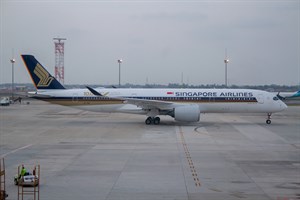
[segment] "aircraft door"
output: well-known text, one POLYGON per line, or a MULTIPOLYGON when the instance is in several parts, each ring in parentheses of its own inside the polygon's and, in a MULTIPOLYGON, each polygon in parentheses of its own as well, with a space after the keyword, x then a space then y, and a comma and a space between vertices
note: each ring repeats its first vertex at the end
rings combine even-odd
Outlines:
POLYGON ((264 102, 264 96, 262 94, 258 94, 257 99, 258 103, 263 104, 264 102))
POLYGON ((78 102, 78 94, 76 93, 74 93, 72 97, 72 102, 78 102))

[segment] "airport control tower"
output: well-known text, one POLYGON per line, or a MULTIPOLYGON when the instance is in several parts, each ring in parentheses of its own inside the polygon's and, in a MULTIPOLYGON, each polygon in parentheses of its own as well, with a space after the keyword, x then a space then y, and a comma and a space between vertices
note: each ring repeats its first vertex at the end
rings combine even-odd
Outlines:
POLYGON ((64 40, 66 40, 66 38, 53 38, 55 46, 55 77, 60 83, 64 84, 64 40))

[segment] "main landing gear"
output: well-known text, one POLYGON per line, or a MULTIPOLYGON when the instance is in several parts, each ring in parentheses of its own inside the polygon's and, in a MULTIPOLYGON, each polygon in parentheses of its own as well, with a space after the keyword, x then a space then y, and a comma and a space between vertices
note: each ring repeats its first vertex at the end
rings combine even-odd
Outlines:
POLYGON ((271 124, 271 114, 273 113, 268 113, 267 116, 266 124, 271 124))
POLYGON ((158 117, 148 117, 145 121, 146 124, 148 125, 153 124, 158 125, 160 122, 160 118, 158 117))

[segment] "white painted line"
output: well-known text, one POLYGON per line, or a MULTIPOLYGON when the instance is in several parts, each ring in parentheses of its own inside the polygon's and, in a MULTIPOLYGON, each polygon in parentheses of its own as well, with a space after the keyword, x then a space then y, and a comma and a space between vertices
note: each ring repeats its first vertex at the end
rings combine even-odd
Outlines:
POLYGON ((0 156, 0 157, 4 157, 10 154, 17 152, 17 151, 25 149, 33 145, 34 144, 31 144, 24 146, 9 152, 0 156))

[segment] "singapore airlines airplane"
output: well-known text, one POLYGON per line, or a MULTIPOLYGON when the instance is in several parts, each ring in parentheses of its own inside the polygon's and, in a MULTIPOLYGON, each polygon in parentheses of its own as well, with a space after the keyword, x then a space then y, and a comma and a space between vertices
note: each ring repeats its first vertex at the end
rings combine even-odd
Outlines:
POLYGON ((160 120, 159 115, 167 115, 173 117, 176 121, 191 122, 199 122, 201 113, 266 113, 267 117, 266 123, 271 124, 271 114, 282 111, 287 108, 286 104, 281 101, 276 95, 265 91, 246 89, 153 89, 107 88, 92 88, 88 87, 85 89, 66 89, 31 55, 21 55, 27 69, 37 90, 36 92, 30 92, 32 98, 41 100, 60 105, 74 107, 79 109, 97 112, 114 112, 138 114, 142 114, 148 116, 144 123, 149 124, 159 124, 160 120))

